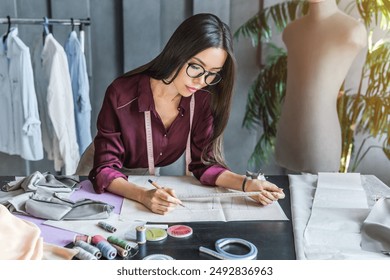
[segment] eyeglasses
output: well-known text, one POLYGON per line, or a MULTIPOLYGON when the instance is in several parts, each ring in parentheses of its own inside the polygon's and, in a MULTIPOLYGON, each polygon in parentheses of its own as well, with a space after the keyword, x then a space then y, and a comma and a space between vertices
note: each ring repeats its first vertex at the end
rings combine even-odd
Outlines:
POLYGON ((204 75, 205 73, 205 83, 208 85, 214 85, 218 83, 222 80, 222 78, 220 74, 216 72, 210 72, 205 70, 201 65, 194 63, 188 63, 186 70, 187 75, 192 78, 198 78, 204 75))

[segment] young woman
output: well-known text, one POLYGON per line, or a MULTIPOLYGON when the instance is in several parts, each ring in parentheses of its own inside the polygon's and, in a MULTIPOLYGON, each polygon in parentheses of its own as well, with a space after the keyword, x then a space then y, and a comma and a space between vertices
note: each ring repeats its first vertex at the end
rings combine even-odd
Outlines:
POLYGON ((170 188, 148 190, 127 181, 123 168, 130 169, 140 168, 149 169, 149 173, 153 173, 155 166, 165 166, 174 162, 187 150, 188 169, 202 184, 246 191, 263 191, 259 195, 253 198, 265 206, 278 199, 279 195, 283 196, 283 191, 270 182, 259 180, 247 180, 245 176, 231 172, 225 164, 222 152, 222 136, 227 123, 230 111, 235 73, 235 61, 232 48, 232 37, 228 26, 213 14, 197 14, 184 21, 176 30, 161 53, 150 62, 118 78, 108 87, 97 123, 98 133, 94 140, 95 151, 94 166, 89 175, 97 193, 108 191, 139 202, 155 213, 164 214, 172 210, 181 202, 170 188))

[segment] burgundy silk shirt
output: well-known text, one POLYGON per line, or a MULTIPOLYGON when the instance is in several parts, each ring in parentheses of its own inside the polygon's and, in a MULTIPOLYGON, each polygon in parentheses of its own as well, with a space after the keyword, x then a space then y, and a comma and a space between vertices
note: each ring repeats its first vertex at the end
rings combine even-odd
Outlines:
MULTIPOLYGON (((190 97, 182 97, 178 108, 179 114, 168 129, 165 128, 156 110, 150 85, 150 76, 141 74, 129 77, 119 77, 108 87, 97 122, 97 135, 94 140, 95 149, 94 166, 89 175, 91 181, 97 193, 102 193, 114 179, 119 177, 128 178, 117 169, 124 168, 148 168, 148 164, 144 112, 151 111, 151 120, 155 166, 160 167, 174 163, 185 151, 189 131, 190 117, 190 97)), ((213 129, 213 118, 210 107, 211 97, 209 92, 199 90, 195 94, 195 107, 191 137, 191 154, 192 160, 188 168, 203 185, 215 185, 216 178, 227 169, 219 165, 205 166, 201 160, 201 152, 211 137, 213 129)))

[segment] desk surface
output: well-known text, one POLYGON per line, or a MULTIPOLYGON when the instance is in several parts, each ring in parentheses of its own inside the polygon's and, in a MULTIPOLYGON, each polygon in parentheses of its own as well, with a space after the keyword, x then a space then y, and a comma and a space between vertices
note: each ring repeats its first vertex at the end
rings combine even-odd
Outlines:
MULTIPOLYGON (((268 180, 283 188, 286 195, 285 199, 279 201, 282 208, 289 219, 288 221, 246 221, 224 222, 204 222, 182 223, 188 225, 193 228, 193 233, 190 237, 183 239, 179 239, 168 236, 168 238, 164 240, 156 242, 148 242, 144 245, 139 246, 139 252, 132 259, 139 260, 150 254, 165 254, 179 260, 211 259, 215 258, 203 253, 199 252, 199 247, 202 246, 213 249, 216 241, 221 238, 241 238, 251 242, 257 247, 258 251, 257 259, 262 260, 283 260, 296 259, 292 223, 289 184, 287 176, 267 176, 268 180)), ((41 229, 43 238, 45 242, 52 243, 64 246, 72 241, 75 233, 60 229, 50 227, 42 224, 43 220, 27 217, 21 217, 29 220, 37 224, 41 229)), ((95 194, 91 194, 93 199, 102 200, 109 199, 116 202, 116 211, 120 210, 121 199, 111 194, 107 193, 102 195, 95 194)), ((236 245, 228 245, 225 249, 231 253, 240 254, 246 254, 246 249, 236 245)), ((0 177, 1 182, 13 180, 13 177, 0 177)))
MULTIPOLYGON (((214 244, 217 239, 229 237, 241 238, 251 242, 257 247, 258 251, 257 259, 262 260, 284 260, 295 259, 295 252, 294 241, 291 217, 290 194, 288 188, 288 176, 268 176, 267 179, 282 188, 283 187, 287 197, 279 202, 290 221, 247 221, 225 222, 201 222, 183 223, 193 228, 193 236, 183 240, 170 237, 163 241, 153 243, 149 242, 144 246, 140 247, 140 252, 133 259, 140 259, 151 254, 166 254, 176 259, 192 260, 193 259, 216 259, 208 255, 199 252, 199 247, 203 246, 211 249, 215 248, 214 244)), ((227 248, 231 253, 242 254, 247 253, 243 248, 227 248)))

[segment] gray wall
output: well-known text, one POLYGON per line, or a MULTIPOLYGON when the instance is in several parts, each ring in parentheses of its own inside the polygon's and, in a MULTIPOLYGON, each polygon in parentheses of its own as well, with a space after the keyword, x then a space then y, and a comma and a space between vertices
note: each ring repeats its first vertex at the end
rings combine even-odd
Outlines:
MULTIPOLYGON (((176 27, 187 17, 195 13, 206 12, 215 13, 230 26, 233 32, 258 10, 258 0, 104 0, 0 0, 0 17, 39 18, 46 16, 50 18, 90 18, 92 25, 86 28, 86 53, 91 89, 90 95, 92 106, 92 135, 96 134, 96 119, 107 87, 115 77, 128 70, 145 63, 159 53, 176 27)), ((248 131, 241 126, 245 110, 247 92, 258 71, 255 59, 257 50, 251 46, 250 40, 242 39, 235 42, 235 52, 238 64, 238 74, 232 111, 225 135, 225 153, 227 161, 233 171, 243 173, 247 167, 247 162, 261 131, 248 131)), ((0 153, 0 175, 26 175, 36 170, 53 172, 53 163, 45 159, 37 162, 26 162, 17 156, 12 156, 0 153)), ((33 63, 38 64, 41 45, 42 26, 19 25, 20 38, 33 50, 33 63)), ((53 35, 60 43, 64 43, 71 27, 53 26, 53 35)), ((184 166, 182 158, 173 165, 162 170, 162 174, 183 174, 184 166)), ((272 161, 268 164, 261 167, 268 174, 284 174, 282 170, 272 161)), ((381 176, 382 181, 390 183, 390 177, 381 176)), ((7 28, 5 24, 0 26, 1 35, 7 28)), ((40 73, 35 73, 37 81, 40 73)))

